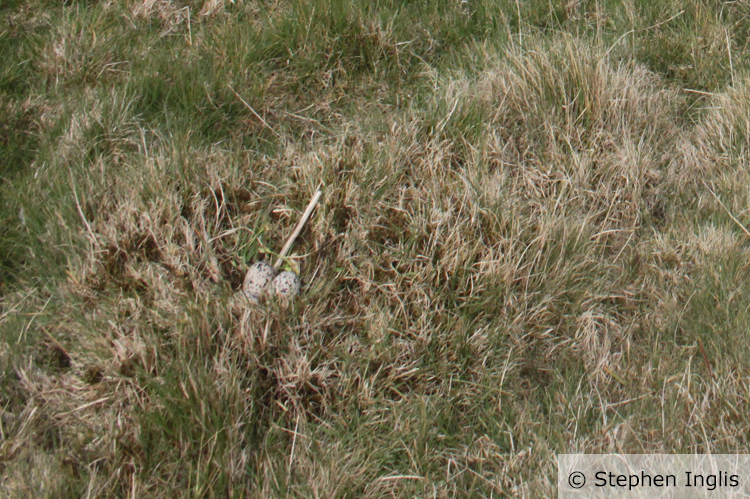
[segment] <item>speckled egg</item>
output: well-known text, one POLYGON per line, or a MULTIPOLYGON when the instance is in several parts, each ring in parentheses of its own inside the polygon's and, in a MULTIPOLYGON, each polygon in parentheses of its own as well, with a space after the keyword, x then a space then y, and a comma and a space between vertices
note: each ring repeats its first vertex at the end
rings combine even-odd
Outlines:
POLYGON ((243 285, 243 290, 246 296, 251 300, 255 302, 260 298, 269 282, 273 279, 276 273, 274 267, 264 261, 260 261, 251 266, 246 275, 243 285))
POLYGON ((301 284, 299 276, 295 273, 291 271, 283 271, 275 277, 272 283, 274 293, 285 298, 290 298, 298 294, 300 290, 301 284))

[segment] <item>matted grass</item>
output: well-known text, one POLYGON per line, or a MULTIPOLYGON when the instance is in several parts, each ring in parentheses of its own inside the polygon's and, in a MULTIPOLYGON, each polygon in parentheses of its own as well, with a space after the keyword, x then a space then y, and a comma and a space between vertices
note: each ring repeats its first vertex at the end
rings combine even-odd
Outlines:
POLYGON ((669 1, 647 2, 448 1, 442 2, 147 0, 56 2, 36 0, 0 5, 0 476, 0 495, 7 497, 541 497, 555 495, 556 453, 746 452, 750 365, 747 361, 750 311, 748 225, 750 108, 746 7, 741 3, 669 1), (306 288, 290 306, 267 298, 248 315, 232 309, 233 298, 248 266, 259 258, 273 259, 322 180, 325 194, 293 249, 306 288))

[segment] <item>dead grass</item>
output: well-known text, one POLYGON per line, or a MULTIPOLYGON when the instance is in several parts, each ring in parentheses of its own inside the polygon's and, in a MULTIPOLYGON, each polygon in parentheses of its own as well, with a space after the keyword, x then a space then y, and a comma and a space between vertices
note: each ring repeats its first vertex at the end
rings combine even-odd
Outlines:
MULTIPOLYGON (((744 51, 733 54, 732 86, 683 90, 692 73, 657 72, 650 58, 612 44, 631 28, 668 19, 674 12, 654 20, 627 4, 628 25, 619 26, 619 10, 590 12, 585 5, 569 5, 557 30, 538 30, 554 18, 538 5, 538 26, 492 19, 490 3, 379 11, 359 4, 336 16, 337 2, 243 6, 240 2, 137 2, 68 7, 53 15, 23 97, 37 124, 34 158, 1 185, 4 257, 0 299, 0 432, 0 490, 3 496, 230 497, 541 497, 554 495, 555 453, 740 452, 746 448, 748 308, 746 222, 750 87, 742 70, 744 51), (249 314, 230 306, 248 265, 260 258, 273 260, 321 180, 326 193, 296 243, 294 259, 306 286, 291 305, 267 297, 249 314), (610 41, 600 28, 607 16, 618 26, 610 41), (312 29, 318 10, 331 14, 321 30, 312 29), (155 55, 150 63, 134 57, 149 43, 155 55), (131 29, 146 28, 140 45, 131 29)), ((685 37, 729 21, 707 10, 686 13, 685 37)), ((35 23, 40 13, 16 8, 13 23, 35 23)), ((7 92, 2 102, 12 115, 24 104, 7 92)), ((639 50, 665 34, 648 32, 639 50)))

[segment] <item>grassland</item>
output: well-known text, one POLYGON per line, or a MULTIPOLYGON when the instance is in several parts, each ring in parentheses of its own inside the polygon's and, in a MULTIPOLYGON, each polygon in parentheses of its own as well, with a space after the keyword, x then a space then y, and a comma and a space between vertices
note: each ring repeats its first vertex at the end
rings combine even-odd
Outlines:
POLYGON ((4 0, 0 10, 0 497, 542 497, 555 495, 556 452, 747 453, 750 436, 750 231, 750 78, 750 3, 700 0, 553 1, 543 0, 394 1, 4 0), (278 252, 320 182, 325 194, 286 265, 298 267, 307 287, 289 307, 270 298, 245 316, 229 306, 249 264, 278 252))

